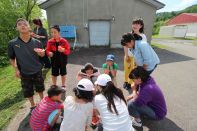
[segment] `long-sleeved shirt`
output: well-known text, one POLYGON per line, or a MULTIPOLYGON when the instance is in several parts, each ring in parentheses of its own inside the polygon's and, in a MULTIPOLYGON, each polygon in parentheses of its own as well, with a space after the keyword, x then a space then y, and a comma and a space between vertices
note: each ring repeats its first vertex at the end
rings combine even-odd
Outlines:
POLYGON ((143 66, 145 63, 147 66, 147 71, 153 70, 157 64, 161 63, 160 62, 159 58, 151 46, 151 45, 144 41, 138 40, 140 41, 135 41, 135 47, 132 49, 130 49, 134 57, 135 61, 138 67, 139 66, 143 66))
POLYGON ((157 85, 152 77, 150 77, 147 82, 144 83, 140 85, 139 93, 137 98, 134 100, 134 104, 137 106, 141 106, 146 105, 150 107, 155 113, 158 119, 160 119, 164 118, 167 113, 166 103, 162 92, 160 89, 157 85))
POLYGON ((52 39, 48 40, 47 44, 46 53, 48 56, 49 52, 52 52, 53 54, 53 58, 52 56, 51 61, 52 67, 63 66, 67 64, 67 57, 70 53, 70 46, 68 42, 68 41, 63 38, 59 38, 61 39, 57 42, 53 37, 52 39), (60 46, 66 50, 63 52, 59 52, 58 50, 58 46, 60 46))

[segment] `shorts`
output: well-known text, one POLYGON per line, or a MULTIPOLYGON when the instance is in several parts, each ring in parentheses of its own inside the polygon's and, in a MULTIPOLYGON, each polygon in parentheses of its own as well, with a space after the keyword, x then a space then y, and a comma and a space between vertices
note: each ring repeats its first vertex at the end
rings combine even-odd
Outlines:
POLYGON ((28 98, 33 96, 34 94, 34 89, 37 92, 43 92, 45 89, 44 84, 44 80, 42 75, 42 71, 41 71, 37 73, 32 75, 21 75, 21 84, 23 93, 25 98, 28 98))
POLYGON ((62 67, 52 67, 52 75, 55 76, 59 76, 59 75, 63 76, 67 74, 67 70, 66 65, 62 67))

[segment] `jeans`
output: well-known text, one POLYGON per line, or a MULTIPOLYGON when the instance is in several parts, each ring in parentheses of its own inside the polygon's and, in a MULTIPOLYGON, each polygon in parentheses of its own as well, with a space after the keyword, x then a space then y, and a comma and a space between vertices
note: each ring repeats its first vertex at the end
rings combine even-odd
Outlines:
POLYGON ((136 106, 132 100, 131 99, 128 103, 128 110, 130 115, 136 118, 140 118, 140 116, 144 116, 148 118, 148 119, 152 119, 153 120, 157 119, 157 117, 155 113, 150 107, 146 105, 140 106, 136 106))

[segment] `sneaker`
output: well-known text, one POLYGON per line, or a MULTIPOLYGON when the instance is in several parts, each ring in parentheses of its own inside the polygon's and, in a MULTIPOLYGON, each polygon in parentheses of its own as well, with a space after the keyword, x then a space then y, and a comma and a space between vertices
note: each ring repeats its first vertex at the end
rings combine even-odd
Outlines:
POLYGON ((124 89, 128 90, 128 86, 127 88, 128 85, 128 82, 124 82, 123 87, 124 89))
POLYGON ((97 124, 93 123, 91 123, 90 127, 94 130, 97 128, 97 124))
POLYGON ((142 122, 140 121, 141 122, 136 121, 133 117, 132 121, 132 125, 138 127, 142 127, 142 122))

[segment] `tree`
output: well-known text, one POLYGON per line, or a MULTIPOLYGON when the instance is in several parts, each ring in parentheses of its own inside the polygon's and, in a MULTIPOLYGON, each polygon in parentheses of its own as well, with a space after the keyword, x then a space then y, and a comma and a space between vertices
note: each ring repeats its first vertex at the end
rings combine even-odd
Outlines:
POLYGON ((8 41, 16 37, 17 33, 15 27, 15 23, 18 18, 24 18, 28 20, 29 22, 33 18, 41 17, 42 15, 41 10, 38 6, 38 0, 0 0, 0 40, 0 66, 6 64, 7 56, 7 45, 8 41))

